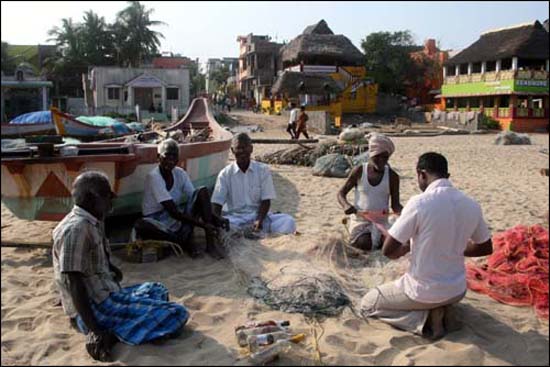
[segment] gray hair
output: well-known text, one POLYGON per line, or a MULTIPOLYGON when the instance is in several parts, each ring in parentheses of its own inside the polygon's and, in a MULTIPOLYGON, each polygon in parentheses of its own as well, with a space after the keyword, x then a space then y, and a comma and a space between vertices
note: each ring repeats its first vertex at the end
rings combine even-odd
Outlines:
POLYGON ((175 150, 179 153, 179 148, 178 144, 174 139, 170 138, 168 138, 159 143, 157 147, 157 151, 159 155, 163 156, 169 150, 175 150))
POLYGON ((248 145, 252 145, 252 140, 247 133, 239 133, 235 135, 234 135, 232 139, 232 147, 236 146, 239 143, 248 145))
POLYGON ((102 172, 96 171, 87 171, 80 174, 75 180, 72 187, 72 194, 75 204, 79 206, 86 203, 90 195, 98 192, 101 188, 106 186, 110 188, 109 181, 107 175, 102 172))

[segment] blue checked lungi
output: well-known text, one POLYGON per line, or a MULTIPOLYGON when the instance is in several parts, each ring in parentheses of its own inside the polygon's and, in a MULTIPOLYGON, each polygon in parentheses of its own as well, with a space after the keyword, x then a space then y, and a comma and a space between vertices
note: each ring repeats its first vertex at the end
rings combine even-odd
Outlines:
MULTIPOLYGON (((184 306, 168 301, 168 292, 164 285, 154 282, 147 282, 142 284, 124 288, 117 292, 111 293, 109 297, 99 304, 91 303, 91 308, 99 326, 115 334, 122 342, 132 345, 136 345, 178 332, 185 324, 190 316, 184 306)), ((76 316, 76 322, 81 332, 87 335, 88 331, 80 316, 76 316)))

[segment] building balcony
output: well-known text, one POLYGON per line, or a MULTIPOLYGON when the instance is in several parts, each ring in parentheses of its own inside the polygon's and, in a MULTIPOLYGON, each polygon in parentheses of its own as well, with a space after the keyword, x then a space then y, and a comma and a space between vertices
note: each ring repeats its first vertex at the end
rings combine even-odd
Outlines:
POLYGON ((475 107, 466 108, 462 107, 460 108, 447 108, 446 111, 449 112, 455 111, 462 112, 472 112, 476 111, 482 113, 486 116, 496 119, 508 119, 512 118, 517 119, 541 119, 548 118, 548 109, 541 108, 503 107, 475 107))
POLYGON ((491 82, 505 80, 519 79, 524 80, 543 81, 547 81, 550 75, 547 71, 535 70, 502 70, 498 72, 494 71, 483 73, 474 73, 469 75, 465 74, 460 75, 446 76, 444 80, 444 84, 461 84, 481 82, 491 82))

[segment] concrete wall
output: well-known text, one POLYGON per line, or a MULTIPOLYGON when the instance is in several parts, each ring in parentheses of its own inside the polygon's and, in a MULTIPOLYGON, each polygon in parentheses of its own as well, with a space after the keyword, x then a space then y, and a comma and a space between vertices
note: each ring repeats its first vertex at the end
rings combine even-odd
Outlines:
POLYGON ((376 113, 381 115, 388 114, 399 114, 402 110, 402 102, 400 96, 394 96, 384 93, 378 93, 377 100, 376 113))
POLYGON ((333 119, 331 118, 329 113, 325 111, 307 111, 309 118, 307 122, 308 131, 309 131, 325 135, 329 134, 331 131, 331 127, 334 123, 333 119))
POLYGON ((431 112, 431 123, 435 126, 443 126, 460 129, 468 130, 470 131, 479 130, 479 122, 481 114, 478 112, 471 111, 471 112, 454 112, 436 111, 438 110, 431 112))
POLYGON ((88 109, 86 106, 84 98, 67 98, 67 112, 76 116, 83 115, 88 115, 88 109))

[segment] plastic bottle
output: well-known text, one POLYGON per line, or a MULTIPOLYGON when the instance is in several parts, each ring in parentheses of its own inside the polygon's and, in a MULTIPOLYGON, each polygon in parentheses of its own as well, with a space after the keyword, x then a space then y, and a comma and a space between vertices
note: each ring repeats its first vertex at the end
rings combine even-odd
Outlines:
POLYGON ((274 344, 267 346, 252 354, 251 353, 250 359, 253 364, 258 365, 262 365, 271 361, 278 357, 279 353, 284 353, 291 349, 292 347, 291 343, 287 340, 277 340, 274 344))
POLYGON ((251 353, 257 352, 262 347, 272 344, 280 340, 285 340, 289 341, 293 343, 298 343, 306 338, 304 333, 300 334, 292 335, 284 331, 283 331, 266 334, 254 335, 249 336, 247 340, 249 347, 251 353))
POLYGON ((243 325, 238 326, 235 328, 235 332, 240 331, 238 330, 248 329, 266 326, 271 326, 288 327, 291 323, 287 320, 268 320, 263 322, 257 321, 250 321, 246 323, 243 325))
POLYGON ((252 335, 268 334, 275 332, 284 331, 283 329, 277 326, 265 326, 256 328, 239 330, 236 334, 237 339, 239 346, 244 347, 248 345, 247 338, 252 335))
POLYGON ((283 339, 287 334, 283 332, 274 332, 276 333, 264 334, 254 335, 248 336, 247 341, 251 353, 258 351, 261 347, 266 346, 272 344, 277 340, 283 339), (284 334, 284 337, 280 337, 276 334, 284 334))

